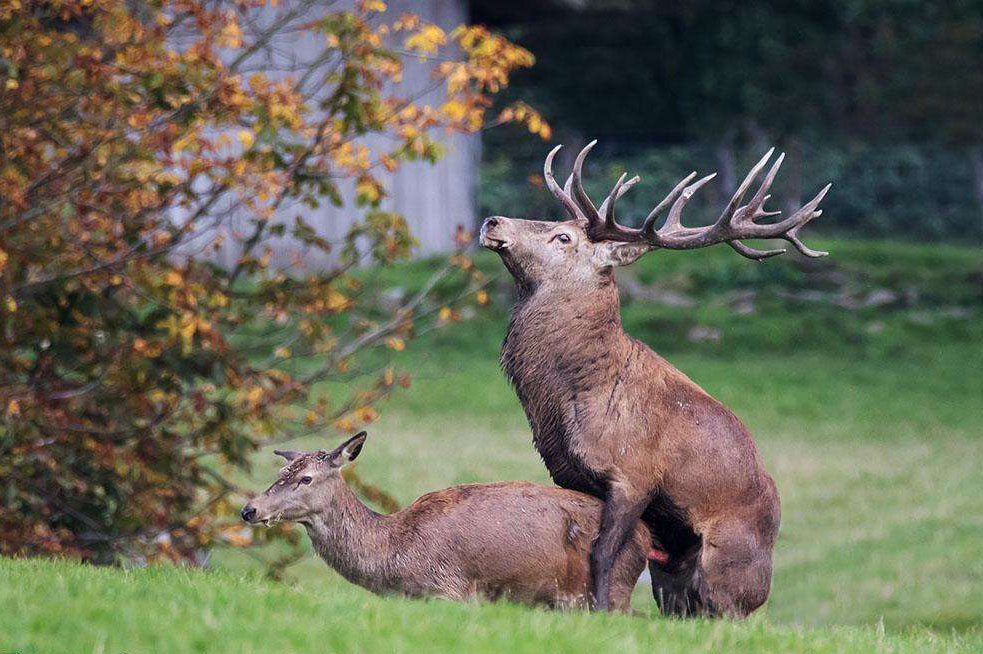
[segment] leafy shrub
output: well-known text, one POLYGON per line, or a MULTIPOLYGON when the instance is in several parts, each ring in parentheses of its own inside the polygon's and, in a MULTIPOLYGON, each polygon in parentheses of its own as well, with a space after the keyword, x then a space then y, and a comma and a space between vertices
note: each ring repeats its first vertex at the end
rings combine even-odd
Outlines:
POLYGON ((480 130, 492 96, 518 67, 532 65, 530 53, 481 28, 462 26, 450 34, 411 15, 389 16, 382 1, 364 0, 351 9, 314 14, 316 3, 300 0, 254 21, 262 0, 160 0, 140 4, 122 0, 41 0, 0 6, 0 448, 0 554, 65 554, 105 563, 125 558, 191 560, 216 539, 244 546, 253 537, 234 524, 231 475, 258 446, 314 429, 352 430, 376 417, 375 402, 409 379, 388 368, 361 370, 360 355, 376 349, 401 350, 415 330, 453 319, 428 294, 439 281, 456 289, 455 298, 481 282, 460 252, 435 271, 420 293, 387 303, 383 294, 368 294, 352 267, 369 258, 382 265, 406 256, 414 242, 401 217, 378 209, 386 190, 376 171, 396 169, 406 159, 437 160, 436 130, 480 130), (317 254, 334 248, 299 217, 284 219, 282 207, 343 201, 343 188, 355 188, 354 208, 364 216, 350 231, 328 270, 284 274, 270 268, 274 239, 289 235, 317 254), (394 94, 403 66, 398 50, 433 58, 435 82, 445 87, 445 103, 436 107, 394 94), (253 56, 284 36, 316 42, 322 48, 306 69, 263 73, 253 56), (324 380, 346 381, 347 395, 314 394, 314 384, 324 380), (208 254, 231 244, 237 256, 229 267, 216 265, 208 254), (378 134, 386 149, 370 150, 358 137, 378 134), (243 233, 224 228, 233 215, 246 218, 243 233))

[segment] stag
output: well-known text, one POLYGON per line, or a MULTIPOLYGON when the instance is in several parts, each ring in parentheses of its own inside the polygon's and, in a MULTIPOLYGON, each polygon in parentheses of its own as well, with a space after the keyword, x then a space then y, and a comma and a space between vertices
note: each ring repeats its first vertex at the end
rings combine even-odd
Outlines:
POLYGON ((779 529, 780 505, 775 484, 762 465, 751 434, 732 413, 664 359, 623 331, 613 268, 630 264, 655 249, 689 250, 724 243, 754 261, 784 253, 784 249, 757 250, 741 242, 745 239, 783 238, 809 258, 827 254, 804 246, 797 232, 820 212, 817 208, 829 185, 791 216, 776 222, 757 222, 776 213, 763 208, 782 160, 780 155, 746 205, 745 196, 774 153, 771 149, 751 170, 716 221, 705 227, 684 227, 680 215, 691 198, 713 175, 692 182, 695 172, 683 179, 635 229, 616 222, 615 203, 639 179, 622 176, 598 208, 584 190, 581 167, 594 142, 580 152, 565 186, 560 188, 551 170, 559 146, 547 155, 543 172, 546 184, 570 218, 559 222, 489 217, 481 228, 481 245, 498 253, 517 284, 518 295, 501 353, 501 364, 515 388, 531 426, 534 443, 557 485, 596 496, 604 502, 600 531, 591 553, 593 603, 599 610, 612 607, 612 566, 639 517, 648 527, 654 542, 649 564, 656 600, 664 614, 746 616, 765 602, 770 592, 773 549, 779 529), (657 217, 670 206, 664 225, 656 229, 657 217))
MULTIPOLYGON (((557 608, 586 608, 590 581, 590 548, 600 524, 602 505, 595 497, 558 488, 520 482, 462 485, 427 494, 405 509, 389 515, 379 515, 361 503, 342 478, 340 469, 359 455, 367 435, 363 431, 330 451, 303 452, 275 451, 290 462, 281 469, 277 481, 243 507, 241 517, 249 523, 299 522, 306 528, 315 549, 322 559, 349 581, 376 593, 461 600, 472 598, 502 599, 557 608)), ((637 521, 627 544, 613 565, 611 602, 616 610, 627 611, 632 590, 644 567, 651 540, 646 526, 637 521)))

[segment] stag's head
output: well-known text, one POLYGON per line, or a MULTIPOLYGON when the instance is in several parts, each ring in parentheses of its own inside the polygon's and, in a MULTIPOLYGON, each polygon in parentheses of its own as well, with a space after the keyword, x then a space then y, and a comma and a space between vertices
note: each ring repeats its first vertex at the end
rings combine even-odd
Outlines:
POLYGON ((563 221, 520 220, 498 216, 487 218, 481 227, 481 245, 498 252, 522 291, 529 292, 542 286, 565 288, 584 288, 609 282, 613 267, 631 264, 648 251, 661 248, 681 250, 701 248, 725 242, 743 256, 758 260, 785 253, 785 249, 758 250, 743 244, 742 239, 785 239, 805 256, 818 257, 828 254, 810 249, 799 240, 798 230, 822 212, 816 208, 828 190, 829 184, 794 214, 777 222, 759 223, 756 219, 781 213, 762 208, 769 197, 768 192, 785 155, 777 157, 754 195, 743 205, 746 194, 773 154, 773 148, 753 167, 717 220, 707 227, 685 227, 681 222, 682 211, 696 191, 716 175, 712 174, 693 182, 695 172, 680 181, 636 228, 622 226, 616 221, 615 207, 617 200, 638 181, 638 177, 626 180, 623 173, 600 206, 596 207, 583 188, 582 164, 596 141, 587 145, 578 155, 571 174, 562 188, 552 174, 552 162, 561 145, 554 148, 545 159, 544 172, 545 185, 559 201, 569 218, 563 221), (669 206, 668 216, 661 227, 656 227, 658 216, 669 206))
POLYGON ((280 521, 307 522, 315 514, 331 506, 335 497, 346 487, 340 471, 343 466, 356 458, 360 452, 366 437, 364 430, 330 451, 300 452, 275 450, 276 454, 285 458, 288 462, 279 472, 278 479, 263 493, 250 500, 242 509, 241 516, 245 521, 252 523, 264 523, 268 526, 280 521))

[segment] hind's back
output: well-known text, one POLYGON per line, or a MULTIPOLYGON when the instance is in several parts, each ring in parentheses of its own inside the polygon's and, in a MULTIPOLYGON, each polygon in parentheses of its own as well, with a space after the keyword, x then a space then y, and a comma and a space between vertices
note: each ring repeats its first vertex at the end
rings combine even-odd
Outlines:
MULTIPOLYGON (((517 601, 575 607, 586 606, 590 575, 590 549, 600 524, 602 504, 596 498, 572 491, 525 482, 502 482, 459 486, 424 495, 411 506, 395 515, 407 539, 412 539, 416 549, 443 548, 440 558, 468 584, 469 592, 495 598, 503 597, 517 601)), ((616 608, 626 609, 632 588, 643 569, 650 542, 648 530, 639 522, 631 540, 624 549, 616 565, 614 601, 616 608)))

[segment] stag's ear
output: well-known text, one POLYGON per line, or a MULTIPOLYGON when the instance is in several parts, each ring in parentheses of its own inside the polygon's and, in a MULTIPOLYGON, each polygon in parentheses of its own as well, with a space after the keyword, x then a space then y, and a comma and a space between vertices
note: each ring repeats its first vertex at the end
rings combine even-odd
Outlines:
POLYGON ((274 454, 282 457, 289 462, 303 455, 303 452, 295 451, 274 450, 274 454))
POLYGON ((355 459, 359 454, 367 436, 367 432, 362 431, 357 434, 340 445, 332 452, 330 457, 332 464, 337 467, 342 466, 355 459))
POLYGON ((626 266, 634 262, 651 249, 650 245, 642 243, 629 243, 614 241, 602 241, 596 244, 594 254, 594 260, 598 268, 626 266))

